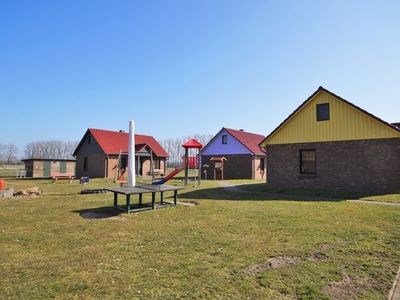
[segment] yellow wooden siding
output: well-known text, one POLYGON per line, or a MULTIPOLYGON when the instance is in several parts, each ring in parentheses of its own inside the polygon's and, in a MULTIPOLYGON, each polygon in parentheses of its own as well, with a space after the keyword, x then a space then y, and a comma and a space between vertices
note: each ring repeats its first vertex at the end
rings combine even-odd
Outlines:
POLYGON ((393 138, 400 137, 400 132, 380 122, 348 104, 325 92, 322 91, 315 95, 312 99, 272 136, 263 145, 274 144, 282 144, 312 142, 337 141, 370 139, 393 138), (330 120, 326 121, 316 121, 316 104, 329 103, 330 109, 330 120))

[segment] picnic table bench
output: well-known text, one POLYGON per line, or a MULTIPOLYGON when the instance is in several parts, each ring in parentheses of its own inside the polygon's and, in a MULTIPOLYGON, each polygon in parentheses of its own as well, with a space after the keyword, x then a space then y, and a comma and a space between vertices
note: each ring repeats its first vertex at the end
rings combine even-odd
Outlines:
MULTIPOLYGON (((154 168, 153 173, 155 176, 161 176, 165 175, 164 171, 161 169, 155 169, 154 168)), ((147 173, 147 175, 151 176, 152 174, 151 170, 150 172, 149 170, 147 173)))
POLYGON ((106 190, 114 193, 114 208, 120 210, 125 211, 129 213, 132 212, 145 210, 152 209, 156 209, 156 193, 160 193, 160 206, 157 208, 160 208, 177 205, 178 193, 179 190, 184 189, 184 187, 165 185, 157 185, 144 184, 142 185, 138 185, 134 187, 129 187, 107 188, 106 190), (173 204, 169 203, 164 203, 164 192, 168 192, 170 191, 174 192, 173 193, 174 200, 173 204), (143 194, 151 194, 152 194, 151 206, 143 205, 143 194), (131 195, 139 195, 139 199, 138 208, 132 208, 131 203, 131 195), (124 207, 118 206, 118 194, 125 195, 126 199, 126 206, 124 207))
POLYGON ((70 184, 74 178, 75 180, 75 177, 73 173, 52 173, 51 176, 54 185, 57 180, 68 180, 70 184))

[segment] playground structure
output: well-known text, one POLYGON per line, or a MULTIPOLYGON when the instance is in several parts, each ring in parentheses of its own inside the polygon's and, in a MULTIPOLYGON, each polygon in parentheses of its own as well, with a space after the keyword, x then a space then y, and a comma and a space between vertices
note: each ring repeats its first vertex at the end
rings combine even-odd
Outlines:
MULTIPOLYGON (((127 183, 127 187, 111 188, 105 190, 115 193, 114 194, 114 208, 128 212, 142 211, 148 209, 153 209, 173 206, 177 206, 178 191, 185 188, 177 186, 172 186, 164 185, 164 183, 178 173, 179 168, 175 169, 171 174, 152 184, 146 184, 136 185, 135 162, 135 151, 134 128, 134 122, 130 120, 129 127, 129 141, 128 154, 127 183), (164 192, 173 192, 174 203, 164 203, 164 192), (143 204, 143 194, 150 194, 151 192, 152 198, 151 205, 149 206, 143 204), (126 205, 122 207, 118 205, 118 195, 121 194, 125 196, 126 200, 126 205), (131 202, 131 196, 139 195, 139 202, 137 206, 132 207, 131 202), (156 193, 160 193, 160 205, 156 207, 156 193)), ((192 140, 182 146, 185 147, 185 157, 184 161, 185 171, 185 183, 187 184, 189 165, 189 149, 197 147, 197 149, 201 149, 202 145, 194 140, 192 140)))
MULTIPOLYGON (((152 185, 160 185, 164 184, 168 181, 174 177, 179 173, 184 170, 185 171, 184 180, 186 186, 189 181, 189 170, 197 169, 198 171, 197 178, 199 186, 201 183, 201 171, 200 154, 199 156, 200 150, 204 147, 201 143, 194 139, 189 140, 181 146, 185 149, 185 153, 182 159, 182 164, 174 169, 170 173, 163 177, 157 180, 155 178, 156 173, 154 168, 153 159, 153 153, 150 148, 150 174, 152 178, 152 185)), ((129 176, 129 162, 130 160, 133 166, 135 159, 129 159, 129 157, 135 157, 135 153, 128 153, 128 166, 126 166, 126 160, 124 160, 124 155, 127 154, 120 151, 118 158, 117 168, 115 176, 114 182, 120 184, 120 185, 127 184, 130 186, 127 179, 129 176)), ((134 149, 134 145, 131 145, 132 149, 134 149)), ((139 165, 139 158, 138 163, 139 165)))
POLYGON ((200 151, 203 146, 201 143, 194 139, 192 139, 181 145, 185 150, 185 155, 184 153, 182 165, 176 168, 171 172, 164 177, 156 181, 153 181, 153 185, 159 185, 163 184, 175 176, 184 169, 185 172, 185 185, 187 185, 189 180, 189 169, 198 169, 198 175, 197 177, 199 186, 201 183, 201 172, 200 151))

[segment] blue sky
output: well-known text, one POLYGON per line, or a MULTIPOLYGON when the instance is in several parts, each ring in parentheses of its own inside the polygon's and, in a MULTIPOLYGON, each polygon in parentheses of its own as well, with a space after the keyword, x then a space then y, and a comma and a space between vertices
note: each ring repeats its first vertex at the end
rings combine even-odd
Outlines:
POLYGON ((128 120, 135 119, 138 132, 153 135, 159 139, 189 135, 195 133, 215 133, 223 126, 267 134, 273 129, 320 85, 325 87, 389 122, 399 121, 400 95, 400 1, 225 1, 221 0, 181 1, 89 1, 26 1, 2 0, 0 4, 0 94, 1 116, 0 143, 15 143, 21 148, 30 141, 50 139, 79 140, 88 127, 116 130, 128 128, 128 120))

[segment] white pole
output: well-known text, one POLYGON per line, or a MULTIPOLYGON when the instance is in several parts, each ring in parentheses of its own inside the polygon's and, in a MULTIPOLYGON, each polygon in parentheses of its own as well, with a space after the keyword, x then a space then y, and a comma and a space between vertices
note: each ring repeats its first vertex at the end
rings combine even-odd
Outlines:
POLYGON ((128 186, 133 188, 136 184, 135 159, 135 139, 134 122, 132 119, 129 123, 129 133, 128 154, 128 186))

